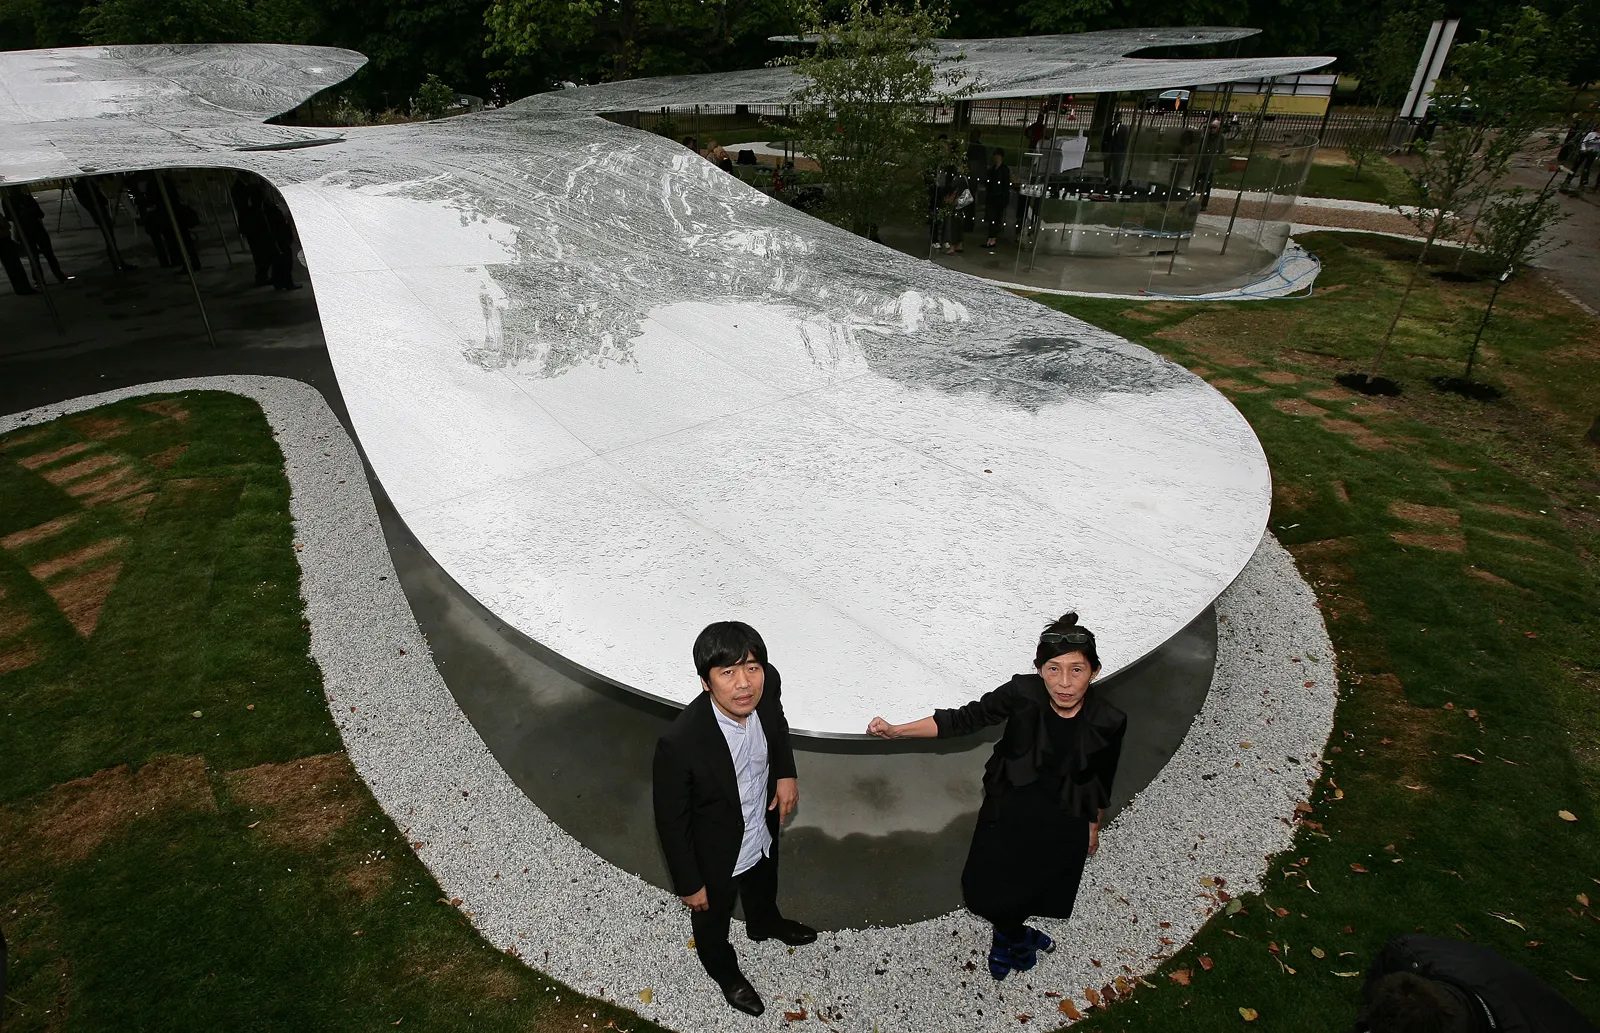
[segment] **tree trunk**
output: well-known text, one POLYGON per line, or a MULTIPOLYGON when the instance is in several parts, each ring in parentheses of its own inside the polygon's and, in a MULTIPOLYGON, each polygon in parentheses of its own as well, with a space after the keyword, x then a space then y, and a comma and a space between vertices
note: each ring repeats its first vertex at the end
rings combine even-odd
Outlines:
POLYGON ((1392 338, 1393 333, 1404 310, 1428 251, 1438 235, 1443 216, 1441 214, 1431 222, 1432 229, 1415 262, 1406 286, 1379 350, 1373 361, 1369 377, 1376 377, 1392 338))
POLYGON ((1464 379, 1470 382, 1472 372, 1481 339, 1496 302, 1498 294, 1505 280, 1502 276, 1496 283, 1470 349, 1464 375, 1464 379))

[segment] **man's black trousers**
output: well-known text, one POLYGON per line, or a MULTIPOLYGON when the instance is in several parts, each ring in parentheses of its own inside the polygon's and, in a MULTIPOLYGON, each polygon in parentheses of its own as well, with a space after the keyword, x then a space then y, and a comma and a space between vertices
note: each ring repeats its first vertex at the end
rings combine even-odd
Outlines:
POLYGON ((776 902, 777 882, 777 844, 773 843, 773 853, 733 880, 731 891, 715 894, 708 893, 708 910, 691 912, 691 922, 697 954, 710 977, 721 986, 741 976, 737 956, 728 938, 733 907, 736 900, 742 901, 747 924, 757 927, 773 925, 780 917, 776 902))

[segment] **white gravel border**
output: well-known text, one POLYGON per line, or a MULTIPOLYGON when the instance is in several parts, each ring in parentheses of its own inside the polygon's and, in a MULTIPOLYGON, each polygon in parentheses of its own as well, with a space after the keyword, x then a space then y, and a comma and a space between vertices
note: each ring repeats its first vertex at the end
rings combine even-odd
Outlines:
POLYGON ((1204 706, 1172 761, 1103 834, 1101 853, 1091 860, 1073 922, 1040 922, 1062 945, 1032 972, 995 985, 985 972, 988 926, 964 911, 906 926, 827 933, 792 954, 775 940, 758 945, 736 940, 745 970, 770 1005, 765 1017, 752 1020, 728 1008, 687 947, 689 922, 675 897, 603 861, 551 822, 511 781, 465 718, 434 665, 397 580, 356 448, 318 391, 298 381, 261 376, 224 376, 164 381, 93 395, 0 418, 0 433, 133 396, 192 390, 230 391, 259 401, 284 453, 314 656, 346 749, 386 812, 405 830, 422 860, 488 941, 585 993, 610 999, 661 1024, 688 1032, 783 1028, 785 1008, 830 1015, 833 1029, 869 1031, 1014 1030, 1027 1014, 1049 1029, 1061 1020, 1052 990, 1084 1003, 1083 988, 1155 968, 1163 936, 1182 945, 1219 905, 1202 879, 1222 876, 1232 894, 1259 888, 1265 857, 1290 845, 1294 807, 1318 775, 1337 696, 1332 650, 1313 595, 1280 545, 1268 535, 1236 582, 1218 599, 1219 631, 1215 680, 1204 706))

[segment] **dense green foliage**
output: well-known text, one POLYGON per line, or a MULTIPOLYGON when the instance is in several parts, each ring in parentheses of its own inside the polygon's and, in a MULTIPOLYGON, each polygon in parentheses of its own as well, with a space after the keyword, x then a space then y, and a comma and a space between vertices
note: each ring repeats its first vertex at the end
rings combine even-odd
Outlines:
MULTIPOLYGON (((512 97, 547 89, 557 80, 588 82, 643 75, 704 72, 760 66, 783 51, 767 37, 796 32, 803 18, 793 4, 770 0, 306 0, 0 0, 0 49, 148 42, 289 42, 348 47, 369 56, 371 63, 349 87, 365 107, 403 109, 430 72, 464 92, 487 95, 493 79, 502 79, 512 97)), ((1328 54, 1340 59, 1339 69, 1388 84, 1369 92, 1394 102, 1407 83, 1429 20, 1444 13, 1435 0, 1335 0, 1311 6, 1278 0, 1206 2, 1195 0, 951 0, 949 35, 969 38, 1146 26, 1239 25, 1262 28, 1262 35, 1234 44, 1173 51, 1191 57, 1235 53, 1328 54)), ((1579 83, 1600 77, 1600 5, 1574 0, 1539 0, 1538 8, 1559 31, 1561 74, 1579 83)), ((1450 9, 1463 18, 1461 40, 1498 24, 1504 8, 1488 0, 1468 0, 1450 9)), ((836 20, 849 10, 849 0, 827 0, 822 17, 836 20)))
POLYGON ((948 24, 944 10, 913 3, 903 8, 887 2, 876 12, 863 0, 856 0, 846 20, 807 23, 804 34, 816 43, 792 63, 803 76, 804 85, 794 96, 799 111, 792 130, 801 151, 816 160, 831 191, 823 215, 858 234, 875 236, 875 227, 898 214, 907 214, 924 205, 923 178, 937 161, 956 161, 956 156, 941 151, 926 129, 925 102, 932 97, 948 105, 960 92, 959 73, 947 65, 941 67, 933 44, 948 24))

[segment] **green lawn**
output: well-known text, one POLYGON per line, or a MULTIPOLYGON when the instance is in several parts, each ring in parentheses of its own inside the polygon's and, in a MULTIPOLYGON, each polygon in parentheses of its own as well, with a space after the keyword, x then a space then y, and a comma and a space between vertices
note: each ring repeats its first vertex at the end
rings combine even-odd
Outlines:
MULTIPOLYGON (((1280 1031, 1343 1031, 1354 1018, 1361 972, 1386 938, 1414 930, 1475 940, 1534 970, 1588 1013, 1600 1019, 1600 918, 1580 897, 1600 902, 1600 605, 1594 557, 1600 553, 1600 452, 1583 435, 1600 410, 1600 326, 1535 279, 1512 281, 1484 341, 1490 354, 1481 373, 1507 392, 1488 405, 1433 391, 1428 377, 1458 372, 1489 285, 1430 281, 1401 324, 1387 372, 1407 387, 1400 399, 1369 400, 1338 389, 1333 375, 1365 364, 1392 313, 1414 244, 1374 237, 1313 233, 1300 239, 1325 262, 1315 297, 1305 300, 1202 305, 1038 297, 1197 369, 1232 397, 1264 443, 1276 483, 1271 525, 1315 588, 1338 653, 1343 689, 1327 768, 1293 850, 1272 860, 1265 894, 1244 896, 1241 912, 1214 921, 1127 1002, 1090 1015, 1087 1030, 1236 1030, 1246 1028, 1239 1008, 1256 1009, 1258 1028, 1280 1031)), ((1062 988, 1084 1006, 1082 988, 1062 988)))
POLYGON ((1358 178, 1352 175, 1354 168, 1350 165, 1317 162, 1312 165, 1301 196, 1309 197, 1345 199, 1385 204, 1397 203, 1406 196, 1406 181, 1401 169, 1385 158, 1377 157, 1365 163, 1358 178))
POLYGON ((281 456, 257 404, 218 392, 133 400, 0 437, 0 921, 11 947, 5 1030, 345 1030, 392 1028, 579 1031, 612 1023, 629 1030, 654 1028, 612 1007, 583 998, 490 948, 449 904, 348 764, 326 707, 302 611, 281 456))

